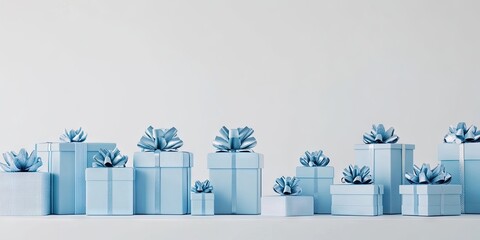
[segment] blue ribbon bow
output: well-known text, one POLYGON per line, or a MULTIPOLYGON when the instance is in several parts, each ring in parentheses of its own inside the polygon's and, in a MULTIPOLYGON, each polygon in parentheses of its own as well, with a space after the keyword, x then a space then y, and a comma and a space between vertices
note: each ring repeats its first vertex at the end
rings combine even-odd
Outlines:
POLYGON ((197 180, 194 185, 191 189, 191 192, 196 193, 210 193, 213 191, 213 187, 208 179, 203 182, 197 180))
POLYGON ((368 166, 364 166, 360 169, 356 164, 355 166, 349 165, 348 167, 344 169, 343 174, 344 178, 343 176, 341 180, 343 183, 360 184, 369 184, 373 183, 372 178, 370 174, 370 169, 368 166))
POLYGON ((478 131, 476 126, 472 125, 471 126, 467 128, 466 126, 467 126, 465 122, 459 122, 456 127, 453 125, 449 127, 449 133, 446 134, 444 138, 444 142, 449 143, 455 143, 459 144, 467 142, 480 142, 480 131, 478 131))
POLYGON ((318 150, 320 151, 316 151, 312 152, 306 151, 304 155, 300 158, 300 162, 303 166, 310 167, 324 167, 328 165, 330 161, 330 159, 326 156, 324 154, 322 150, 318 150))
POLYGON ((145 130, 145 135, 141 138, 139 144, 138 142, 137 146, 143 149, 141 150, 147 152, 164 151, 177 151, 183 145, 183 141, 177 136, 177 128, 173 127, 169 129, 154 129, 151 125, 145 130))
POLYGON ((29 156, 28 152, 22 147, 17 155, 14 151, 3 153, 3 157, 6 163, 0 163, 0 167, 6 172, 36 172, 42 164, 41 158, 36 156, 36 152, 33 150, 29 156))
POLYGON ((248 127, 232 129, 228 130, 224 125, 220 130, 220 136, 216 136, 215 140, 213 141, 213 145, 217 150, 217 152, 253 152, 252 148, 256 146, 257 142, 255 138, 251 136, 254 132, 254 130, 248 127))
POLYGON ((421 168, 415 165, 413 169, 415 171, 412 173, 405 173, 406 180, 412 184, 447 184, 451 182, 452 176, 446 172, 445 167, 441 164, 436 166, 435 168, 431 169, 429 164, 422 164, 421 168))
POLYGON ((67 131, 69 130, 65 129, 65 133, 60 136, 60 140, 63 142, 83 142, 86 140, 87 136, 86 132, 85 134, 82 128, 80 127, 79 129, 75 130, 74 129, 67 131))
POLYGON ((398 136, 394 134, 394 128, 392 127, 387 130, 385 130, 385 128, 383 124, 374 125, 376 124, 372 125, 372 130, 368 133, 364 133, 363 138, 363 142, 366 144, 380 143, 384 144, 388 144, 395 143, 399 140, 398 136))
POLYGON ((94 158, 94 162, 92 163, 92 167, 114 167, 116 168, 125 167, 125 165, 128 160, 128 156, 125 156, 121 155, 120 151, 116 148, 113 150, 103 149, 103 148, 99 150, 99 152, 92 158, 94 158))
POLYGON ((275 192, 281 195, 299 195, 302 191, 301 187, 298 184, 299 180, 295 177, 287 177, 283 176, 281 177, 276 179, 273 189, 275 192))

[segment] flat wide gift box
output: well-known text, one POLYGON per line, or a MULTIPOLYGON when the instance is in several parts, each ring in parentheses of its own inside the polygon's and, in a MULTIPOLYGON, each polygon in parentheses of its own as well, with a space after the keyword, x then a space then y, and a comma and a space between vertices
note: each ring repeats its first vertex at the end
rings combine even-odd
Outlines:
POLYGON ((415 145, 409 144, 359 144, 355 146, 355 164, 361 166, 367 166, 371 169, 372 179, 375 184, 382 185, 384 189, 383 200, 383 208, 384 214, 401 214, 401 197, 399 193, 399 185, 408 185, 409 183, 405 180, 404 175, 407 172, 413 172, 413 150, 415 149, 415 145))
POLYGON ((333 183, 334 172, 334 168, 329 166, 319 167, 312 167, 298 166, 296 169, 296 178, 299 179, 299 185, 302 189, 301 195, 306 196, 312 196, 314 200, 314 213, 323 214, 331 214, 331 202, 330 187, 333 183))
POLYGON ((445 170, 452 175, 452 179, 451 184, 459 184, 463 187, 461 199, 462 205, 462 213, 480 213, 480 143, 466 143, 462 144, 446 143, 438 145, 438 158, 445 167, 445 170))
POLYGON ((76 214, 85 214, 86 210, 86 197, 85 174, 86 168, 92 166, 93 158, 101 148, 112 150, 116 147, 116 143, 94 143, 77 142, 73 143, 42 143, 36 144, 35 148, 38 157, 43 159, 50 175, 51 195, 51 214, 65 214, 69 215, 76 214))
POLYGON ((158 214, 181 215, 190 213, 190 197, 191 175, 191 168, 193 165, 193 154, 188 152, 135 152, 133 162, 135 173, 135 214, 158 214))
POLYGON ((117 167, 98 167, 94 168, 86 168, 86 215, 133 215, 134 211, 134 173, 133 168, 117 167))
POLYGON ((263 155, 258 153, 249 153, 245 152, 231 153, 218 152, 220 153, 208 153, 207 162, 209 170, 209 179, 215 189, 215 214, 234 214, 257 215, 261 213, 262 179, 263 155))
POLYGON ((331 185, 330 192, 332 195, 332 215, 345 215, 368 216, 374 216, 383 215, 383 204, 382 197, 384 190, 382 185, 364 184, 341 184, 337 185, 331 185))
POLYGON ((461 185, 445 185, 404 185, 400 186, 400 193, 402 196, 402 215, 430 216, 461 215, 461 210, 460 197, 462 189, 461 185))
POLYGON ((191 215, 198 216, 213 216, 214 214, 214 202, 215 200, 214 193, 191 193, 191 215))
POLYGON ((261 215, 266 216, 312 216, 314 213, 314 200, 312 196, 293 196, 284 195, 280 196, 268 196, 262 197, 261 204, 262 208, 261 215))
POLYGON ((46 215, 50 214, 50 174, 43 172, 2 172, 0 175, 0 215, 25 216, 46 215))

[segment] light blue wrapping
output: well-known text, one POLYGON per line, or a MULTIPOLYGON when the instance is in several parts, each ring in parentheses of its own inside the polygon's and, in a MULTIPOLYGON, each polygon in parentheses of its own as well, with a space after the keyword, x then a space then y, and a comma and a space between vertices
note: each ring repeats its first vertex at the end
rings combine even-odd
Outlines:
POLYGON ((209 171, 209 177, 210 181, 214 187, 215 197, 215 214, 238 214, 253 215, 260 214, 261 210, 261 202, 262 190, 261 192, 262 180, 263 155, 258 153, 246 153, 248 152, 232 153, 220 152, 218 153, 212 153, 208 154, 207 159, 209 171))
POLYGON ((333 183, 334 173, 334 168, 329 166, 321 167, 310 167, 298 166, 296 169, 296 177, 300 180, 299 184, 302 189, 302 193, 299 195, 309 196, 313 196, 314 202, 314 214, 331 214, 331 202, 330 187, 333 183))
POLYGON ((383 200, 383 208, 384 214, 401 214, 401 197, 399 193, 399 186, 403 184, 409 184, 404 177, 405 172, 413 172, 413 150, 415 149, 415 145, 409 144, 360 144, 355 146, 355 164, 361 166, 368 166, 371 170, 373 181, 376 184, 383 185, 384 189, 383 200))
POLYGON ((133 215, 134 201, 134 173, 133 168, 116 168, 106 167, 104 168, 87 168, 85 176, 86 184, 86 215, 133 215))
POLYGON ((205 193, 201 192, 203 193, 191 193, 191 215, 204 216, 210 216, 214 215, 214 204, 215 198, 214 193, 205 193))
POLYGON ((382 197, 384 190, 382 185, 366 184, 340 184, 338 185, 331 185, 330 192, 332 196, 332 209, 331 211, 332 215, 347 215, 370 216, 375 216, 382 215, 384 211, 383 208, 382 197))
POLYGON ((193 165, 193 154, 188 152, 135 152, 133 160, 136 178, 135 185, 135 214, 159 214, 180 215, 190 213, 190 198, 191 168, 193 165))
POLYGON ((402 215, 427 216, 436 216, 459 215, 461 214, 461 209, 460 198, 462 187, 459 185, 446 184, 438 185, 429 185, 424 184, 420 185, 404 185, 400 186, 400 193, 402 196, 402 215))
POLYGON ((85 214, 86 202, 85 169, 92 164, 94 155, 102 148, 113 150, 117 145, 113 143, 88 143, 82 142, 78 143, 40 143, 36 145, 37 156, 42 158, 45 165, 40 169, 44 172, 46 167, 50 173, 51 195, 51 214, 58 214, 66 215, 76 214, 85 214))

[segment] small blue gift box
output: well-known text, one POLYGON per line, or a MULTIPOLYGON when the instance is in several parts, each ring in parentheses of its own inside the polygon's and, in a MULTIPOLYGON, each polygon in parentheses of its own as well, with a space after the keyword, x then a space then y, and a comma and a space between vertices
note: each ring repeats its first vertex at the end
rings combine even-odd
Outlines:
POLYGON ((480 143, 465 143, 461 144, 449 143, 443 143, 438 146, 438 158, 445 167, 445 168, 452 176, 452 184, 458 184, 463 186, 463 193, 461 197, 462 207, 463 205, 462 213, 480 213, 480 175, 477 173, 480 172, 480 143))
POLYGON ((76 142, 74 143, 42 143, 36 144, 36 148, 37 156, 42 158, 45 162, 44 163, 48 168, 48 172, 51 173, 50 177, 51 191, 51 214, 85 214, 86 202, 85 171, 87 167, 92 165, 94 155, 102 148, 110 150, 114 150, 117 144, 111 143, 94 143, 76 142))
POLYGON ((105 167, 101 168, 86 168, 86 215, 133 215, 134 174, 133 168, 120 168, 105 167))
POLYGON ((218 153, 210 153, 207 158, 209 171, 209 177, 210 181, 215 188, 215 214, 248 214, 253 215, 261 213, 261 195, 263 159, 263 155, 258 153, 249 153, 245 152, 233 153, 220 152, 218 153))
POLYGON ((382 185, 364 184, 341 184, 339 185, 331 185, 330 192, 332 195, 332 206, 331 211, 332 215, 348 215, 371 216, 383 215, 383 211, 382 196, 384 192, 382 185))
POLYGON ((191 193, 191 215, 202 216, 213 216, 214 214, 214 202, 215 200, 214 193, 191 193))
POLYGON ((404 178, 405 172, 413 172, 413 150, 415 149, 415 145, 409 144, 359 144, 355 146, 355 164, 362 166, 367 166, 371 169, 374 183, 376 184, 383 185, 384 189, 383 200, 383 210, 385 214, 397 214, 401 213, 401 197, 399 193, 399 186, 403 184, 409 184, 404 178))
POLYGON ((300 180, 299 184, 302 189, 301 195, 308 196, 313 196, 314 202, 314 213, 325 214, 331 213, 331 202, 330 187, 333 183, 334 172, 334 168, 329 166, 319 167, 310 167, 298 166, 296 169, 296 177, 300 180))
POLYGON ((268 216, 312 216, 314 213, 314 200, 312 196, 294 196, 283 195, 279 196, 268 196, 262 197, 261 204, 262 208, 261 215, 268 216))
POLYGON ((402 214, 405 215, 428 216, 436 216, 457 215, 461 215, 461 210, 460 197, 462 189, 461 185, 402 185, 400 188, 400 193, 402 196, 402 214))
POLYGON ((169 214, 180 215, 190 213, 190 198, 191 168, 193 165, 193 154, 188 152, 135 152, 133 160, 136 180, 135 181, 135 214, 169 214))

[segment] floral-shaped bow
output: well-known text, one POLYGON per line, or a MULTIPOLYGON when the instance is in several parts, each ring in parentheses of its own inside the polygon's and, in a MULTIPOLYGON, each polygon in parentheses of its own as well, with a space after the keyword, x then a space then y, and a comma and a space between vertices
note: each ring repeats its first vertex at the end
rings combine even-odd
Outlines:
POLYGON ((183 141, 177 136, 177 128, 173 127, 169 129, 155 129, 150 125, 146 130, 144 134, 137 145, 139 147, 143 149, 141 150, 147 152, 164 151, 177 151, 183 145, 183 141))
POLYGON ((0 163, 0 167, 6 172, 36 172, 42 164, 41 158, 36 156, 36 152, 32 151, 30 155, 28 153, 23 147, 17 155, 14 151, 3 153, 3 157, 6 163, 0 163))
POLYGON ((473 125, 467 128, 467 126, 465 122, 459 122, 456 127, 453 125, 449 127, 449 133, 446 134, 444 138, 444 142, 449 143, 455 143, 459 144, 467 142, 479 142, 480 140, 480 131, 478 131, 476 126, 473 125))
POLYGON ((92 167, 114 167, 116 168, 125 167, 125 165, 128 160, 128 156, 123 156, 117 148, 113 149, 115 150, 101 149, 99 150, 98 154, 93 157, 94 158, 94 162, 92 163, 92 167))
POLYGON ((349 165, 349 167, 345 168, 343 172, 343 176, 341 180, 343 183, 360 184, 370 184, 373 182, 370 173, 370 168, 366 166, 364 166, 360 169, 356 164, 355 166, 349 165))
POLYGON ((273 189, 275 192, 281 195, 299 195, 302 191, 301 187, 298 184, 299 180, 295 177, 287 177, 283 176, 281 177, 276 179, 273 189))
POLYGON ((65 129, 65 133, 60 136, 60 140, 63 142, 83 142, 86 140, 87 136, 86 132, 85 134, 82 128, 80 127, 79 129, 75 130, 74 129, 67 131, 69 130, 65 129))
POLYGON ((327 166, 330 161, 330 159, 326 156, 324 154, 322 150, 318 150, 320 151, 316 151, 312 152, 306 151, 304 155, 300 158, 300 162, 303 166, 310 167, 322 167, 327 166))
POLYGON ((447 184, 451 182, 451 175, 445 171, 445 167, 441 164, 436 166, 435 168, 431 169, 429 164, 422 164, 421 168, 415 165, 414 166, 414 173, 405 173, 405 179, 412 184, 447 184))
POLYGON ((248 127, 240 128, 233 129, 229 130, 224 126, 220 130, 220 136, 216 136, 215 140, 213 141, 213 145, 217 150, 217 152, 253 152, 252 148, 256 146, 257 142, 255 138, 251 136, 253 134, 254 130, 248 127))
POLYGON ((208 179, 203 182, 197 180, 194 185, 191 189, 191 192, 198 193, 210 193, 213 191, 213 187, 208 179))
POLYGON ((398 136, 394 134, 394 128, 392 127, 387 130, 385 130, 385 128, 383 124, 374 125, 376 124, 372 125, 372 129, 369 133, 365 133, 363 136, 363 141, 365 144, 382 143, 388 144, 392 143, 396 143, 399 139, 399 137, 398 136))

